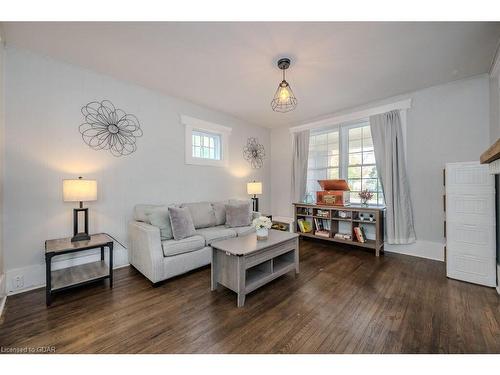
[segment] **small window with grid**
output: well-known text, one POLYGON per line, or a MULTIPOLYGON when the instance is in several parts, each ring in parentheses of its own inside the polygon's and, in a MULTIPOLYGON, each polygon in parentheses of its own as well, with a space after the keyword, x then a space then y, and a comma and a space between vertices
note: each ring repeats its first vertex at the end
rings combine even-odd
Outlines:
POLYGON ((213 160, 221 160, 221 139, 220 135, 212 133, 194 130, 192 132, 192 157, 213 160))

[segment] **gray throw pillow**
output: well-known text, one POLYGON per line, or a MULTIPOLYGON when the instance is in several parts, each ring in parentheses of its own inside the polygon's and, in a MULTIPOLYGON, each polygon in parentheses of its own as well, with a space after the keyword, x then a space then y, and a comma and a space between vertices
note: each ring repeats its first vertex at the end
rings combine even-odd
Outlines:
POLYGON ((185 203, 180 206, 182 207, 186 207, 189 209, 193 223, 196 229, 215 226, 216 224, 216 218, 214 210, 211 203, 207 202, 198 202, 194 203, 185 203))
POLYGON ((189 209, 186 207, 180 208, 172 207, 168 208, 172 228, 173 236, 175 240, 181 240, 181 239, 193 236, 195 233, 195 229, 191 215, 189 209))
POLYGON ((171 222, 169 214, 168 207, 164 206, 162 207, 158 207, 153 209, 146 214, 150 224, 159 228, 160 232, 161 239, 162 241, 172 239, 173 237, 171 222))
POLYGON ((249 201, 248 203, 228 204, 226 206, 226 226, 231 227, 236 227, 247 226, 251 225, 252 215, 249 201))
POLYGON ((214 211, 216 220, 216 224, 214 225, 224 225, 226 222, 226 209, 225 207, 227 203, 227 201, 225 202, 213 202, 212 204, 214 211))

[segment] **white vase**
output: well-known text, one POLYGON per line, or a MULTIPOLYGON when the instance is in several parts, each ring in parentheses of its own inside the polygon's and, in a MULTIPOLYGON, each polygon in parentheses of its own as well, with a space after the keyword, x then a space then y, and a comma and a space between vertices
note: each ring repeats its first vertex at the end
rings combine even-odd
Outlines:
POLYGON ((267 240, 268 236, 268 229, 266 228, 258 228, 260 229, 256 229, 257 236, 257 240, 267 240))

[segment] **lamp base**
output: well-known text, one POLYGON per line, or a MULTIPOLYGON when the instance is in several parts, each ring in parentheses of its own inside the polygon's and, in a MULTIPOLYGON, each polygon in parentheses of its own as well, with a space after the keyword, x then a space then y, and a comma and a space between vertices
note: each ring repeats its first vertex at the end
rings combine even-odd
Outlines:
POLYGON ((83 241, 87 241, 90 240, 90 236, 86 233, 79 233, 77 234, 71 238, 71 242, 83 241))
POLYGON ((88 233, 88 208, 83 208, 83 206, 81 202, 80 203, 80 208, 75 208, 73 211, 73 225, 74 229, 73 232, 74 236, 71 238, 71 242, 81 241, 85 241, 90 240, 90 237, 88 233), (81 211, 84 215, 84 230, 83 232, 79 232, 78 223, 78 216, 81 211))
POLYGON ((255 196, 251 198, 253 202, 252 201, 253 205, 253 211, 255 212, 259 212, 259 199, 254 195, 255 196))

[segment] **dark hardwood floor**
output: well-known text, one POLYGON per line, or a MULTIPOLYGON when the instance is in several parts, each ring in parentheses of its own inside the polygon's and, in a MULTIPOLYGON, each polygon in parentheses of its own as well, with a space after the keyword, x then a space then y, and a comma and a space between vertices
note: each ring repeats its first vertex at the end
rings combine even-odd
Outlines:
POLYGON ((57 353, 500 353, 500 297, 494 289, 446 279, 444 263, 388 253, 378 259, 370 252, 310 240, 301 242, 301 272, 299 276, 287 275, 248 295, 244 308, 236 309, 236 294, 225 289, 210 293, 210 268, 204 268, 168 281, 156 288, 132 267, 115 270, 115 286, 111 291, 105 282, 57 295, 50 309, 45 307, 44 290, 40 289, 8 298, 0 328, 0 347, 31 347, 54 346, 57 353))

